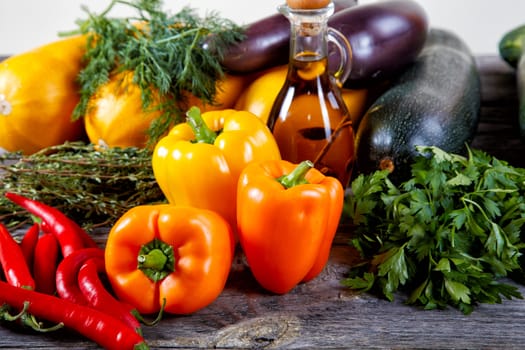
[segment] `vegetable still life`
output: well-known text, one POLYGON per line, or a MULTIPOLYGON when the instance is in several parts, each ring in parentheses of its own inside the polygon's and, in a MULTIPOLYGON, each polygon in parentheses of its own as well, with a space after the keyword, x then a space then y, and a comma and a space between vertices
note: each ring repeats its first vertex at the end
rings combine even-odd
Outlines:
MULTIPOLYGON (((172 15, 159 0, 111 0, 100 14, 83 7, 86 17, 61 39, 0 60, 0 326, 18 337, 34 336, 33 341, 83 341, 108 349, 143 349, 175 346, 211 346, 179 335, 186 329, 203 334, 213 330, 230 331, 264 307, 276 316, 286 303, 302 304, 301 297, 320 299, 317 288, 333 293, 337 309, 362 297, 391 304, 398 300, 416 312, 456 312, 466 319, 485 306, 523 298, 525 234, 525 169, 476 146, 476 140, 484 131, 484 86, 487 81, 467 43, 453 31, 433 27, 426 12, 415 0, 385 0, 363 5, 353 0, 287 0, 272 15, 242 26, 212 11, 203 16, 188 6, 172 15), (125 17, 112 17, 116 6, 125 6, 136 14, 125 17), (164 335, 164 323, 174 330, 164 335)), ((503 36, 499 48, 505 67, 516 80, 517 102, 523 104, 522 26, 503 36)), ((520 106, 512 118, 518 138, 522 136, 524 114, 520 106)), ((224 339, 218 336, 209 341, 218 348, 224 339)))

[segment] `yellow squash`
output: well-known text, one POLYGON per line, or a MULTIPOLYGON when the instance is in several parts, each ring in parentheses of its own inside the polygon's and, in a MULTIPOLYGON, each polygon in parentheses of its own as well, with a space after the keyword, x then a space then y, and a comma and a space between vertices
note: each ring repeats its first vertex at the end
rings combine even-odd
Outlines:
POLYGON ((76 83, 77 76, 82 67, 81 63, 86 46, 85 38, 81 36, 72 36, 8 58, 0 63, 0 148, 13 152, 20 151, 26 154, 31 154, 43 148, 79 139, 84 136, 82 122, 72 120, 72 113, 80 98, 78 92, 79 88, 76 83))
POLYGON ((215 102, 212 104, 207 104, 193 95, 189 94, 185 109, 189 109, 193 106, 197 107, 203 112, 215 110, 221 110, 233 108, 237 100, 242 93, 249 79, 249 76, 225 74, 223 79, 216 84, 216 89, 215 102))
MULTIPOLYGON (((130 70, 129 71, 112 76, 109 82, 101 87, 90 100, 88 110, 84 118, 86 131, 90 141, 95 144, 108 147, 145 147, 148 143, 148 130, 152 122, 160 115, 162 111, 152 110, 143 110, 140 89, 133 81, 133 74, 130 70)), ((231 108, 234 104, 243 89, 246 78, 242 76, 225 75, 225 78, 217 83, 215 100, 215 104, 206 104, 195 96, 187 94, 185 104, 180 103, 180 107, 184 110, 197 105, 201 110, 206 111, 231 108)))
MULTIPOLYGON (((235 109, 248 111, 258 116, 266 123, 274 101, 285 81, 288 69, 287 64, 269 69, 265 71, 248 85, 235 104, 235 109)), ((342 95, 354 125, 356 125, 366 110, 366 106, 368 93, 367 89, 351 89, 343 88, 342 95)))
POLYGON ((151 122, 160 115, 158 111, 145 111, 142 107, 141 90, 133 81, 133 72, 126 71, 121 73, 113 75, 108 82, 100 87, 97 91, 90 99, 84 121, 86 132, 91 143, 101 146, 108 147, 145 147, 148 141, 148 130, 151 122))

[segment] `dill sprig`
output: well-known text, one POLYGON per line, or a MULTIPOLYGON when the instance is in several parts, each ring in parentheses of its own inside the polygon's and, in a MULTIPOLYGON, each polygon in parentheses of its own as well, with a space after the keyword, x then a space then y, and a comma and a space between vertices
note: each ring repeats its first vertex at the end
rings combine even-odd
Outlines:
POLYGON ((31 223, 31 217, 28 212, 22 209, 5 198, 4 194, 9 191, 36 199, 57 208, 86 227, 109 227, 126 211, 135 206, 166 201, 155 179, 151 166, 151 151, 138 148, 118 148, 98 149, 93 145, 80 142, 67 143, 49 147, 31 155, 23 155, 17 152, 0 154, 0 221, 11 227, 18 227, 31 223))
POLYGON ((160 115, 151 125, 149 131, 149 140, 152 145, 172 126, 184 120, 186 95, 190 93, 209 105, 214 103, 216 82, 224 77, 224 72, 220 63, 226 48, 243 38, 243 29, 231 21, 220 17, 216 12, 210 12, 203 17, 199 17, 194 9, 187 7, 172 15, 162 10, 160 0, 112 0, 107 8, 99 14, 92 13, 87 7, 83 7, 89 18, 77 22, 80 33, 87 35, 87 50, 84 57, 85 66, 79 75, 80 91, 80 99, 73 116, 78 119, 85 115, 89 105, 89 101, 101 85, 107 82, 112 74, 123 71, 134 71, 133 83, 140 87, 142 98, 142 106, 145 112, 160 110, 160 115), (117 4, 133 8, 137 12, 136 16, 125 18, 113 18, 109 16, 117 4))

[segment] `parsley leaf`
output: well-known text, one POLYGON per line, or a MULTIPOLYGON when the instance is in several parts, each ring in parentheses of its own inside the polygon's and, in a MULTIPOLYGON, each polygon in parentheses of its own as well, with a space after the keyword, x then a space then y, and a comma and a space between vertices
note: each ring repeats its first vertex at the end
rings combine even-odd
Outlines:
POLYGON ((348 278, 343 279, 342 284, 352 289, 375 293, 392 301, 397 291, 407 293, 407 304, 422 305, 426 310, 454 306, 467 315, 480 303, 500 303, 503 298, 523 298, 515 286, 501 281, 502 277, 518 277, 523 280, 521 257, 525 246, 521 233, 525 220, 525 169, 516 168, 479 150, 468 149, 467 157, 448 153, 436 147, 421 146, 417 148, 419 155, 411 166, 411 177, 399 185, 394 185, 389 179, 387 172, 381 171, 359 176, 351 183, 351 191, 345 198, 344 215, 354 226, 353 236, 350 242, 361 254, 363 262, 351 268, 348 278))

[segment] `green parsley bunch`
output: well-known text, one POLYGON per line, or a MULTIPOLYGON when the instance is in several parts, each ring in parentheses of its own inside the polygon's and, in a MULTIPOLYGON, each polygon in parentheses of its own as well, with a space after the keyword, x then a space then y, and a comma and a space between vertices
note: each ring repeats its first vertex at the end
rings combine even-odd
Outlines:
POLYGON ((371 174, 358 176, 351 184, 351 192, 345 199, 344 215, 349 217, 355 228, 350 242, 362 255, 362 263, 352 267, 349 276, 342 281, 343 285, 357 290, 374 292, 392 301, 397 290, 408 293, 407 303, 421 305, 428 309, 444 308, 448 305, 456 307, 466 314, 470 313, 477 303, 500 303, 503 298, 523 298, 516 286, 505 282, 502 278, 521 273, 520 267, 522 251, 525 246, 521 233, 525 218, 525 169, 516 168, 481 151, 469 149, 466 157, 448 153, 436 147, 422 147, 417 148, 419 155, 412 165, 410 178, 397 185, 390 181, 386 171, 378 171, 371 174))

